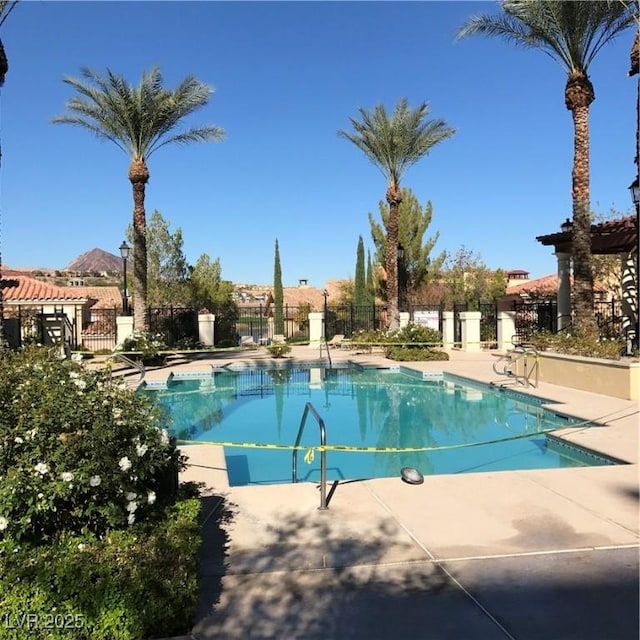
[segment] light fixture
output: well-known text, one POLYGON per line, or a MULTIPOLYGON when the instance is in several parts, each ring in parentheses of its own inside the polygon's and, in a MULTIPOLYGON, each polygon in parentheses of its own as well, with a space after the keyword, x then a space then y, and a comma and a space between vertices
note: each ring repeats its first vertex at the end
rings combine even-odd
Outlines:
POLYGON ((636 207, 640 205, 640 179, 636 177, 636 179, 629 187, 633 203, 636 207))
POLYGON ((126 241, 123 241, 119 248, 120 252, 120 254, 123 260, 127 260, 129 258, 130 252, 130 248, 126 241))
POLYGON ((403 467, 401 470, 401 479, 406 483, 415 485, 422 484, 424 480, 423 474, 419 471, 413 468, 407 467, 403 467))
POLYGON ((571 232, 573 228, 573 224, 571 220, 568 217, 561 225, 561 230, 563 233, 567 233, 571 232))

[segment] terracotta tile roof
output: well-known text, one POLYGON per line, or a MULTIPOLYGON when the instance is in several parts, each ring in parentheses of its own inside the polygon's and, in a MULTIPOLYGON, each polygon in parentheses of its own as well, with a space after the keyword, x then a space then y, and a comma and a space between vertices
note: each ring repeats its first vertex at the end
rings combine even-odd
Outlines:
POLYGON ((76 301, 81 302, 87 299, 86 295, 83 295, 72 288, 54 286, 23 275, 14 274, 10 271, 3 271, 0 286, 2 286, 3 298, 6 303, 32 303, 68 301, 76 301))
POLYGON ((68 287, 85 298, 96 300, 96 304, 92 305, 92 309, 111 308, 115 307, 120 308, 122 305, 122 295, 118 287, 110 286, 104 286, 100 287, 68 287))
POLYGON ((558 280, 557 275, 553 274, 540 278, 509 286, 506 290, 505 295, 512 296, 527 294, 532 295, 532 294, 548 296, 549 295, 555 295, 558 288, 558 280))
MULTIPOLYGON (((524 283, 513 285, 507 288, 505 294, 507 296, 519 296, 525 294, 531 297, 549 298, 555 296, 558 290, 558 278, 556 274, 552 274, 537 279, 528 281, 524 283)), ((606 291, 606 287, 599 283, 594 283, 594 289, 597 293, 606 291)), ((570 276, 571 283, 573 283, 573 277, 570 276)))

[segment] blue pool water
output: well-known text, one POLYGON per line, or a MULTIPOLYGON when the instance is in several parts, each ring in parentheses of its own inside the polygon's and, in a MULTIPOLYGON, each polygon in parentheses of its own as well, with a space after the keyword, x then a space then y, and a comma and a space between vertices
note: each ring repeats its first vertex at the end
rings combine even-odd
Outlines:
MULTIPOLYGON (((607 464, 615 462, 559 445, 541 431, 570 426, 572 420, 544 409, 542 400, 442 374, 423 379, 422 375, 405 368, 379 369, 357 367, 283 366, 276 368, 214 369, 211 375, 194 378, 172 378, 163 386, 148 386, 143 392, 171 413, 173 435, 184 441, 294 445, 306 403, 311 403, 326 424, 327 445, 404 449, 409 448, 428 448, 437 450, 402 452, 327 452, 327 478, 335 480, 398 476, 402 467, 413 467, 425 475, 540 468, 552 468, 607 464), (459 448, 458 444, 489 443, 459 448)), ((292 451, 224 446, 230 485, 292 482, 292 451)), ((298 453, 298 481, 319 481, 320 455, 307 465, 303 450, 298 453)), ((300 444, 310 448, 319 444, 319 424, 309 416, 300 444)))

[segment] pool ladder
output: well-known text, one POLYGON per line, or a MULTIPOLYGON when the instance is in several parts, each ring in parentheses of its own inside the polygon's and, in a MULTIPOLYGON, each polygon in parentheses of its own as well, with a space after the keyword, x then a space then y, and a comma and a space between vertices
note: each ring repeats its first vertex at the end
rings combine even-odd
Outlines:
POLYGON ((297 484, 297 457, 300 441, 310 413, 318 423, 320 434, 320 472, 321 476, 320 483, 320 510, 327 510, 326 471, 326 451, 324 448, 326 444, 326 431, 324 421, 317 411, 310 402, 306 402, 292 454, 292 482, 297 484))
POLYGON ((522 384, 526 387, 534 386, 537 389, 539 380, 539 363, 537 350, 531 345, 523 344, 525 345, 518 345, 494 362, 493 367, 494 372, 499 375, 504 375, 515 379, 516 384, 522 384), (518 373, 522 361, 522 374, 518 373))

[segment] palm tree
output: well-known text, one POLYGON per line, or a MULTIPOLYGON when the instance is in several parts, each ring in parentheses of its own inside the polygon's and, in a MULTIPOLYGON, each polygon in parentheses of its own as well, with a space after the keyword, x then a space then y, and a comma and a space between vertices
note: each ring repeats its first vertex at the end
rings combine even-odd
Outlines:
POLYGON ((387 181, 386 199, 389 206, 389 215, 386 226, 387 239, 385 257, 386 287, 388 310, 388 328, 394 331, 399 325, 398 292, 398 209, 402 199, 400 181, 405 171, 428 153, 432 147, 455 133, 442 119, 425 119, 430 110, 426 102, 421 103, 415 110, 411 110, 406 99, 402 98, 398 102, 391 117, 382 104, 377 105, 370 113, 363 108, 359 108, 360 120, 349 118, 354 132, 339 130, 338 135, 347 139, 360 149, 383 174, 387 181))
MULTIPOLYGON (((3 322, 4 314, 2 284, 2 263, 1 246, 0 249, 0 353, 6 348, 3 322)), ((9 68, 6 53, 0 37, 0 89, 4 84, 6 75, 9 68)), ((17 3, 17 0, 0 0, 0 27, 1 27, 17 3)), ((0 160, 1 158, 1 148, 0 146, 0 160)))
POLYGON ((158 67, 143 73, 138 87, 133 87, 120 75, 116 75, 108 69, 105 77, 88 68, 82 68, 82 80, 65 76, 64 81, 79 93, 65 104, 69 113, 53 118, 51 122, 75 125, 87 129, 98 137, 112 142, 130 156, 129 177, 133 189, 134 281, 135 288, 134 309, 134 326, 141 331, 148 330, 147 303, 147 269, 145 187, 150 177, 147 158, 158 149, 170 143, 186 143, 222 140, 225 131, 217 126, 202 126, 176 132, 177 125, 187 116, 206 104, 214 89, 191 76, 186 77, 174 91, 163 88, 163 79, 158 67))
POLYGON ((542 51, 560 64, 567 73, 565 92, 565 105, 572 115, 574 131, 574 154, 572 174, 573 226, 572 248, 574 279, 574 297, 577 329, 587 333, 595 329, 593 310, 593 276, 591 258, 591 234, 590 199, 589 106, 595 99, 595 91, 588 75, 589 67, 600 50, 633 23, 635 8, 622 3, 586 0, 575 1, 559 0, 501 0, 501 14, 472 17, 457 33, 458 39, 478 34, 500 37, 515 45, 542 51))

